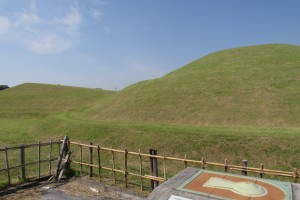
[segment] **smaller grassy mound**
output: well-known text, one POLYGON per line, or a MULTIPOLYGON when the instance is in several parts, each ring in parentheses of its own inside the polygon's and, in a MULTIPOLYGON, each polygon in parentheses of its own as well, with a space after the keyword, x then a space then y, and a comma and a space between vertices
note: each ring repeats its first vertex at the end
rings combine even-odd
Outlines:
POLYGON ((78 111, 81 111, 87 108, 100 99, 105 98, 114 92, 96 89, 91 89, 56 85, 40 84, 26 83, 0 92, 0 117, 40 117, 55 113, 78 111))

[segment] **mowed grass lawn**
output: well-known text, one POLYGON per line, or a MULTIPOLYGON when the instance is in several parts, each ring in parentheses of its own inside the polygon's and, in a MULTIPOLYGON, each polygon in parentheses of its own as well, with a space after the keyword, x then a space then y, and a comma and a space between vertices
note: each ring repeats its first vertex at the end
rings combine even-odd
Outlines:
POLYGON ((0 135, 0 146, 11 146, 23 143, 30 143, 45 142, 51 139, 56 140, 62 139, 64 135, 68 135, 72 141, 99 144, 100 146, 111 147, 122 149, 126 148, 131 151, 138 151, 147 152, 151 148, 158 149, 158 153, 162 155, 164 153, 169 156, 182 157, 182 159, 186 153, 188 158, 200 160, 203 156, 207 161, 223 163, 226 157, 230 164, 240 165, 243 158, 249 160, 249 166, 259 167, 262 162, 266 168, 278 169, 290 171, 295 167, 300 169, 300 150, 298 141, 300 141, 299 129, 277 128, 241 127, 209 126, 189 125, 138 123, 130 122, 87 121, 70 118, 68 114, 62 113, 43 118, 35 119, 1 118, 0 123, 1 134, 0 135))

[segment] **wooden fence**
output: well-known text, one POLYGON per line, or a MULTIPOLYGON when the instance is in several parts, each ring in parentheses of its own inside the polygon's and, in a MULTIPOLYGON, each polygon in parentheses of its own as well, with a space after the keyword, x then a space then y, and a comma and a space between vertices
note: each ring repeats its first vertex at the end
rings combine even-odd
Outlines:
MULTIPOLYGON (((54 145, 58 145, 58 152, 59 152, 61 142, 60 141, 56 141, 56 142, 51 140, 50 142, 33 144, 24 145, 22 144, 19 146, 8 147, 0 148, 0 153, 3 152, 4 156, 4 158, 5 168, 1 169, 0 167, 0 173, 4 171, 4 174, 6 171, 7 175, 7 181, 8 185, 11 185, 12 179, 11 174, 11 170, 20 168, 20 175, 19 180, 20 178, 23 182, 27 180, 26 171, 26 166, 33 165, 37 165, 37 175, 33 177, 36 178, 41 178, 41 176, 46 175, 51 175, 52 173, 52 161, 57 160, 57 156, 59 153, 55 153, 54 150, 54 145), (37 154, 36 161, 26 163, 25 154, 26 156, 26 149, 30 149, 28 148, 37 148, 37 154), (20 156, 19 162, 16 161, 19 164, 15 165, 15 162, 13 167, 9 161, 10 159, 8 152, 13 150, 18 151, 20 156), (50 147, 49 148, 44 150, 48 152, 48 159, 41 159, 41 151, 45 148, 41 148, 46 146, 50 147), (47 172, 43 171, 42 173, 41 171, 41 163, 48 163, 48 168, 47 172)), ((16 160, 16 157, 12 159, 16 160)), ((32 155, 29 156, 32 157, 32 155)))
MULTIPOLYGON (((76 142, 68 141, 68 147, 73 153, 71 154, 79 155, 76 161, 76 156, 71 159, 71 162, 79 167, 82 174, 84 165, 87 167, 89 176, 91 177, 97 174, 100 182, 104 176, 104 172, 101 170, 111 171, 111 178, 115 184, 117 180, 117 173, 123 177, 124 185, 128 188, 129 177, 136 177, 142 191, 145 187, 145 180, 151 181, 151 188, 154 189, 160 182, 164 182, 169 178, 166 176, 172 176, 176 174, 167 173, 167 169, 171 169, 175 166, 167 166, 169 161, 175 161, 184 168, 185 168, 193 164, 203 169, 206 169, 210 166, 219 167, 219 169, 226 172, 230 171, 238 171, 244 175, 247 175, 247 172, 256 173, 262 178, 266 175, 280 176, 290 178, 293 182, 297 182, 299 175, 296 168, 292 172, 268 169, 265 169, 263 164, 258 168, 247 166, 247 161, 243 160, 243 164, 241 166, 228 164, 227 160, 223 163, 208 162, 203 158, 200 160, 196 160, 188 159, 186 154, 184 158, 179 158, 162 155, 157 155, 157 150, 150 150, 149 154, 145 153, 129 151, 126 149, 123 150, 111 148, 101 147, 92 143, 86 144, 76 142), (138 170, 134 170, 129 167, 130 162, 134 162, 138 164, 138 170), (105 164, 104 159, 109 159, 103 155, 103 151, 110 155, 110 160, 109 164, 105 164), (87 159, 83 153, 83 149, 87 150, 88 154, 88 162, 83 162, 87 159), (162 164, 160 166, 162 176, 158 175, 158 163, 162 164), (146 160, 151 164, 147 166, 144 164, 146 160), (146 174, 146 168, 151 170, 146 174), (117 157, 123 157, 119 160, 117 157), (94 169, 98 170, 94 173, 94 169)), ((48 168, 47 172, 43 171, 44 175, 52 175, 52 161, 56 161, 61 152, 60 147, 62 141, 55 142, 51 141, 47 143, 41 143, 0 148, 0 153, 3 152, 4 158, 5 168, 0 169, 0 173, 6 173, 8 185, 11 185, 11 170, 20 168, 20 179, 26 181, 26 166, 37 164, 37 178, 41 178, 41 163, 48 163, 48 168), (37 148, 37 161, 25 163, 25 156, 27 148, 37 148), (20 156, 17 160, 18 165, 11 166, 9 160, 8 151, 15 150, 19 151, 20 156), (45 149, 48 154, 48 159, 41 159, 41 149, 45 149), (55 152, 53 150, 54 145, 58 145, 56 149, 59 151, 55 152), (48 146, 48 148, 43 147, 48 146)))
POLYGON ((166 156, 157 155, 153 154, 153 150, 150 151, 151 154, 141 153, 140 150, 137 152, 128 151, 127 149, 122 150, 110 148, 102 147, 98 145, 93 145, 93 143, 88 144, 84 144, 76 142, 70 142, 70 146, 73 151, 74 155, 75 153, 72 147, 76 146, 80 148, 80 153, 79 160, 72 160, 72 163, 80 165, 80 170, 82 174, 82 166, 87 166, 89 169, 89 174, 91 178, 94 175, 93 168, 97 169, 99 181, 101 181, 102 175, 102 170, 107 170, 112 171, 112 178, 115 184, 116 182, 116 173, 123 174, 124 178, 125 187, 129 186, 128 185, 128 176, 134 176, 140 178, 140 189, 143 190, 143 179, 151 180, 152 189, 159 184, 157 182, 163 182, 167 180, 167 166, 166 161, 176 161, 182 164, 185 169, 190 163, 196 164, 203 169, 205 169, 209 166, 215 166, 220 168, 227 172, 230 170, 235 171, 240 171, 243 175, 247 175, 247 172, 257 173, 262 179, 265 174, 270 175, 292 178, 290 179, 294 182, 297 182, 299 175, 296 168, 291 172, 269 169, 265 169, 263 163, 259 168, 251 167, 247 167, 247 161, 243 160, 243 165, 241 166, 228 164, 227 160, 226 158, 224 163, 207 162, 203 157, 201 160, 195 160, 187 159, 187 155, 183 158, 178 158, 166 156), (139 173, 135 173, 128 170, 128 155, 136 156, 139 161, 139 173), (111 156, 112 164, 109 166, 103 166, 100 151, 105 151, 110 152, 111 156), (115 158, 115 153, 123 154, 124 160, 123 166, 117 168, 115 158), (150 163, 151 173, 150 175, 145 174, 144 171, 143 160, 150 159, 150 163), (83 148, 88 148, 89 154, 89 162, 83 162, 83 148), (163 176, 161 177, 158 176, 158 166, 157 161, 159 158, 162 162, 162 172, 163 176), (94 164, 95 160, 94 161, 93 157, 97 157, 96 165, 94 164), (97 156, 94 155, 95 152, 97 156))

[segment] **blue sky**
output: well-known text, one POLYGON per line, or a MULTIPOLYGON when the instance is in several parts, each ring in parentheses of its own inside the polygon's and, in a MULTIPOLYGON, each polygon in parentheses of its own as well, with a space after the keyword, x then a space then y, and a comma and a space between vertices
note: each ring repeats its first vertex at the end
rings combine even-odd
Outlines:
POLYGON ((250 0, 246 1, 234 0, 94 0, 0 0, 0 84, 13 86, 27 82, 45 83, 115 90, 143 80, 161 77, 170 72, 192 61, 215 51, 236 47, 272 43, 284 43, 300 45, 300 1, 294 0, 250 0))

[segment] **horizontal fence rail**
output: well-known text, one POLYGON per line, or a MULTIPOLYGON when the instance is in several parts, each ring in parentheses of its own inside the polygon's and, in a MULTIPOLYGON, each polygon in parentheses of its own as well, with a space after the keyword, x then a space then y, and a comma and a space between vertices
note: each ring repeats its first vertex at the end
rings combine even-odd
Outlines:
MULTIPOLYGON (((37 164, 37 175, 34 177, 30 177, 33 178, 41 178, 41 164, 44 163, 48 163, 48 172, 47 174, 43 173, 43 175, 51 175, 52 173, 52 161, 53 161, 57 160, 57 156, 54 156, 53 147, 54 145, 58 145, 58 151, 60 148, 61 141, 54 141, 50 140, 50 142, 45 142, 41 143, 41 142, 34 144, 26 144, 28 145, 21 144, 20 146, 4 147, 0 147, 0 153, 3 152, 4 156, 4 158, 5 168, 0 168, 0 172, 6 172, 8 186, 10 186, 12 182, 12 179, 11 170, 18 169, 19 167, 20 171, 20 177, 18 174, 18 178, 22 181, 26 181, 27 180, 26 171, 26 166, 34 165, 37 164), (27 155, 26 153, 26 149, 31 149, 33 148, 37 148, 36 161, 28 162, 26 162, 25 155, 27 155), (8 153, 10 151, 17 151, 15 150, 19 150, 19 161, 16 161, 16 158, 14 157, 15 162, 11 163, 10 162, 10 157, 8 153), (50 149, 42 149, 48 153, 47 159, 41 159, 41 154, 42 148, 40 147, 46 147, 47 145, 50 149), (16 166, 16 163, 20 163, 18 164, 16 166)), ((32 158, 32 155, 29 156, 32 158)))
POLYGON ((299 175, 296 168, 292 172, 277 170, 265 169, 263 164, 261 164, 260 168, 248 167, 247 164, 242 166, 228 164, 226 158, 224 163, 209 162, 204 159, 198 160, 187 159, 187 157, 185 154, 185 158, 180 158, 165 156, 157 155, 153 155, 139 152, 127 151, 127 149, 123 150, 104 147, 100 147, 99 145, 88 144, 84 144, 76 142, 70 142, 70 144, 75 145, 79 147, 81 152, 80 155, 80 161, 72 160, 72 163, 80 165, 81 172, 82 174, 82 166, 86 166, 90 168, 89 176, 93 176, 93 168, 98 168, 98 174, 100 182, 101 180, 101 170, 108 170, 113 172, 113 177, 114 183, 116 182, 115 173, 120 173, 124 175, 125 187, 127 187, 128 178, 127 175, 135 176, 140 178, 141 190, 143 190, 143 179, 147 179, 155 182, 153 183, 163 182, 167 180, 167 172, 166 161, 174 161, 181 162, 185 169, 189 163, 197 164, 203 168, 201 169, 205 169, 209 166, 213 166, 220 167, 224 168, 225 173, 229 170, 242 172, 242 174, 247 175, 247 171, 248 172, 259 174, 262 179, 265 174, 269 175, 285 177, 292 178, 292 182, 297 182, 299 175), (147 175, 143 173, 143 158, 156 159, 156 166, 157 164, 157 159, 162 160, 163 166, 163 177, 153 174, 153 166, 151 166, 151 175, 147 175), (138 156, 140 165, 139 174, 128 171, 127 164, 128 166, 128 155, 138 156), (108 167, 101 164, 100 155, 100 150, 110 152, 112 157, 112 166, 108 167), (123 169, 117 169, 115 162, 115 153, 124 154, 124 164, 123 169), (89 148, 90 155, 89 156, 89 163, 83 162, 83 157, 82 150, 83 146, 85 148, 89 148), (93 149, 97 151, 98 157, 97 164, 93 164, 93 149))

